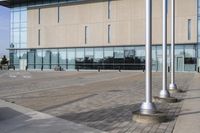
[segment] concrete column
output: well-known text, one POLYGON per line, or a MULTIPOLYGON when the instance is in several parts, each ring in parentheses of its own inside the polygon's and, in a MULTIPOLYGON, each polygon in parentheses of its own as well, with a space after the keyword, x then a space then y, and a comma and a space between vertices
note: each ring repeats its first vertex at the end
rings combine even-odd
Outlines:
POLYGON ((150 114, 155 113, 156 109, 156 107, 152 101, 152 0, 146 0, 146 59, 145 63, 146 63, 145 67, 146 71, 146 101, 142 104, 140 109, 141 113, 146 114, 150 114))

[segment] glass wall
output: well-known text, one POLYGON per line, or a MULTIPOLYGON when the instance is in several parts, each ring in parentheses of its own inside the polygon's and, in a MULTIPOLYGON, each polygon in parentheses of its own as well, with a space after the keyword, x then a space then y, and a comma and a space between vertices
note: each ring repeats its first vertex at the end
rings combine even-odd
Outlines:
POLYGON ((113 47, 107 47, 109 48, 104 48, 104 67, 102 68, 107 69, 113 69, 113 64, 114 66, 113 62, 114 64, 113 53, 113 47))
POLYGON ((13 8, 11 8, 11 31, 10 35, 11 33, 10 43, 14 45, 14 48, 26 48, 27 46, 27 7, 23 6, 19 6, 19 5, 13 8))
POLYGON ((37 50, 36 51, 35 58, 36 66, 35 64, 36 69, 42 69, 43 65, 43 58, 42 51, 43 50, 39 49, 37 50))
POLYGON ((84 69, 94 69, 93 65, 94 61, 94 49, 92 48, 85 48, 85 58, 84 62, 85 64, 84 69))
MULTIPOLYGON (((143 70, 145 65, 145 46, 125 46, 123 47, 107 47, 85 48, 80 48, 46 49, 40 49, 20 50, 11 50, 10 52, 12 55, 11 62, 19 69, 20 59, 27 59, 28 63, 28 69, 53 69, 58 66, 65 70, 86 69, 114 69, 119 70, 117 69, 130 70, 143 70)), ((176 45, 175 50, 175 63, 176 71, 196 71, 196 45, 176 45)), ((155 71, 162 71, 162 46, 153 46, 152 51, 152 69, 155 71)), ((168 68, 170 65, 170 47, 168 46, 167 54, 168 58, 168 68)))
POLYGON ((43 52, 43 69, 51 69, 51 50, 47 49, 44 49, 43 52))
POLYGON ((65 49, 59 49, 59 66, 61 66, 61 68, 66 69, 67 67, 66 62, 67 64, 67 50, 65 49))
POLYGON ((59 58, 58 49, 51 49, 50 51, 51 55, 50 60, 51 58, 51 69, 55 69, 54 68, 59 66, 59 58))
POLYGON ((125 64, 124 55, 124 47, 115 47, 114 50, 114 69, 124 69, 124 62, 125 64))
POLYGON ((94 48, 94 62, 93 63, 94 67, 92 68, 97 69, 103 69, 103 61, 104 55, 103 48, 94 48))
POLYGON ((35 69, 35 58, 36 50, 34 49, 32 49, 27 52, 28 58, 27 56, 28 69, 35 69))
POLYGON ((84 48, 77 48, 76 51, 76 60, 75 65, 76 63, 76 69, 84 69, 84 58, 85 60, 84 55, 84 48))
POLYGON ((125 64, 124 68, 125 70, 129 70, 133 68, 132 64, 136 63, 135 62, 135 52, 136 54, 134 47, 125 47, 124 50, 124 58, 126 66, 125 64))
POLYGON ((76 60, 75 55, 75 49, 67 49, 67 69, 72 70, 76 69, 75 68, 75 58, 76 60))
POLYGON ((195 71, 196 69, 196 59, 195 46, 191 45, 186 45, 185 48, 185 56, 184 61, 185 71, 195 71))

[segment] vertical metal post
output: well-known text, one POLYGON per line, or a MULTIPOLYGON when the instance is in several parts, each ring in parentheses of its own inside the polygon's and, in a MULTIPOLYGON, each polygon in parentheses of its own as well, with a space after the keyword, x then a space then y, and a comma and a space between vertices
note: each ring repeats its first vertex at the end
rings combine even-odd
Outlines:
POLYGON ((175 66, 174 62, 175 58, 175 0, 171 0, 171 84, 169 86, 169 90, 172 91, 176 91, 177 89, 177 85, 175 83, 175 66))
POLYGON ((145 60, 146 68, 145 66, 146 72, 146 101, 142 104, 140 109, 141 113, 146 114, 150 114, 155 113, 156 109, 156 107, 152 101, 152 60, 152 41, 152 0, 146 0, 146 62, 145 60))
POLYGON ((167 0, 163 0, 163 75, 162 90, 160 92, 160 97, 162 98, 166 98, 170 97, 170 95, 167 89, 167 0))

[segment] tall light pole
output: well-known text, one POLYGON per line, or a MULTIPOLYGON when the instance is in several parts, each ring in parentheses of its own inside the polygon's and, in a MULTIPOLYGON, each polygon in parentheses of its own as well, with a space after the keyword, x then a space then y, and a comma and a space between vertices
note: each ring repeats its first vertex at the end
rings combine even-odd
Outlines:
POLYGON ((176 92, 177 90, 177 86, 175 82, 175 66, 174 62, 175 56, 174 58, 175 52, 175 0, 171 0, 171 84, 169 86, 169 90, 173 92, 176 92))
POLYGON ((146 59, 145 63, 146 75, 146 99, 144 103, 142 103, 140 110, 141 113, 144 114, 152 114, 156 112, 156 107, 154 103, 152 101, 152 0, 146 0, 146 59))
POLYGON ((167 0, 163 0, 163 77, 162 86, 162 90, 160 92, 160 98, 166 98, 170 97, 170 95, 167 89, 167 0))

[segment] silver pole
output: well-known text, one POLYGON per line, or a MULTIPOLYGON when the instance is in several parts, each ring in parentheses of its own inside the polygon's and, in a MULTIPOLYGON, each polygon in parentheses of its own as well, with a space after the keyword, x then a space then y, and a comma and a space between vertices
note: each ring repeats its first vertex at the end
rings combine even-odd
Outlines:
POLYGON ((175 0, 171 0, 171 10, 172 8, 171 13, 171 83, 169 87, 169 90, 174 91, 178 90, 177 89, 177 85, 175 83, 175 66, 174 62, 175 56, 174 58, 175 52, 175 0))
POLYGON ((160 92, 160 97, 162 98, 166 98, 170 97, 170 95, 167 89, 167 0, 163 0, 163 79, 162 90, 160 92))
POLYGON ((148 114, 150 114, 155 113, 156 109, 156 107, 154 103, 152 101, 152 60, 152 41, 152 0, 146 0, 146 59, 145 63, 146 75, 146 101, 143 103, 142 104, 140 109, 141 113, 148 114))

